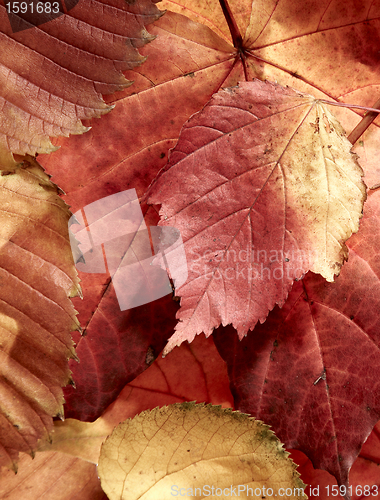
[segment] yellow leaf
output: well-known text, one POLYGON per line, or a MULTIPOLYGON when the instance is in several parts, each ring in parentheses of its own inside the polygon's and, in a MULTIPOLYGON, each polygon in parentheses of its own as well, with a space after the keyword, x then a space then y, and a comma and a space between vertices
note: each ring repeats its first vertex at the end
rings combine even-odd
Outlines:
POLYGON ((288 499, 306 499, 303 482, 299 478, 296 467, 274 434, 267 425, 247 415, 217 406, 191 403, 181 403, 143 412, 134 418, 121 423, 102 446, 98 469, 102 487, 110 500, 131 500, 140 499, 149 500, 168 499, 179 495, 189 497, 225 498, 239 491, 241 499, 248 498, 273 500, 286 492, 288 499))

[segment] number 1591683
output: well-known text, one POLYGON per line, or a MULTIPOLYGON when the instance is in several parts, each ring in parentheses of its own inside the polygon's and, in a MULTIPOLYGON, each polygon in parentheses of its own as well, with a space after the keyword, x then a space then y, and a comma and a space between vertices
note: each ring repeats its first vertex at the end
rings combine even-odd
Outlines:
POLYGON ((26 2, 6 2, 7 13, 19 14, 17 13, 28 14, 26 13, 33 14, 35 13, 40 14, 59 14, 59 3, 57 2, 49 3, 51 2, 37 2, 37 5, 33 2, 30 3, 26 2))
POLYGON ((350 496, 355 495, 361 497, 367 497, 378 498, 379 488, 377 485, 364 485, 366 486, 358 485, 354 487, 352 486, 347 487, 344 485, 337 486, 336 484, 332 486, 325 486, 327 496, 331 496, 336 497, 341 495, 343 496, 348 493, 350 496))

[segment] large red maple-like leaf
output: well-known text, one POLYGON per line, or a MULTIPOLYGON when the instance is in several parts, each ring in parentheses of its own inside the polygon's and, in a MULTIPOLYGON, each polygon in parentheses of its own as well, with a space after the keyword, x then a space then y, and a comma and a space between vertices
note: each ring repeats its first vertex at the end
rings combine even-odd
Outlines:
POLYGON ((232 323, 241 338, 260 321, 264 320, 276 303, 282 306, 294 279, 299 279, 310 269, 331 281, 347 257, 346 239, 357 230, 366 188, 361 180, 362 171, 349 151, 351 146, 339 124, 327 110, 310 96, 301 95, 289 89, 256 80, 218 93, 199 114, 193 116, 183 128, 178 144, 171 154, 168 164, 148 192, 148 203, 162 204, 160 225, 174 226, 182 232, 189 272, 187 281, 175 292, 181 299, 180 321, 164 352, 202 332, 209 336, 214 328, 232 323))
POLYGON ((380 365, 379 336, 380 259, 377 241, 379 237, 380 200, 379 193, 375 192, 369 198, 360 231, 349 240, 350 258, 335 283, 331 284, 314 274, 309 274, 294 286, 284 307, 273 311, 263 325, 259 325, 247 338, 239 342, 233 329, 221 329, 214 333, 216 345, 229 367, 229 374, 237 408, 250 413, 272 425, 287 447, 301 449, 312 459, 315 467, 326 469, 337 478, 340 484, 347 484, 349 471, 363 443, 380 417, 379 392, 380 365))

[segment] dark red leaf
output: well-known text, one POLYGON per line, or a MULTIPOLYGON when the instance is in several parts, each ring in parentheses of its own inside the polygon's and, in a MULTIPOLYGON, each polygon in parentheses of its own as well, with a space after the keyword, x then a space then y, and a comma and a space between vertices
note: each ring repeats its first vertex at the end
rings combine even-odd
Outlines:
POLYGON ((379 237, 380 197, 377 191, 369 197, 360 232, 349 240, 350 256, 335 284, 331 284, 310 273, 300 282, 295 284, 283 309, 275 308, 263 325, 259 325, 240 343, 232 328, 220 329, 213 334, 219 351, 228 364, 236 406, 239 410, 248 412, 270 424, 287 447, 301 450, 311 458, 315 467, 325 469, 335 476, 340 484, 348 485, 348 473, 362 446, 380 416, 380 349, 380 320, 378 315, 380 296, 380 256, 377 242, 379 237))

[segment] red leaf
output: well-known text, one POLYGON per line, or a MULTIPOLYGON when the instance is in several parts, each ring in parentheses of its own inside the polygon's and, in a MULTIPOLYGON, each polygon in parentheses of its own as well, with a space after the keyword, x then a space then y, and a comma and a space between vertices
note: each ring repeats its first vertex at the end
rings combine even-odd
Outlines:
POLYGON ((86 421, 91 421, 97 418, 118 395, 124 386, 147 368, 162 350, 175 325, 176 304, 169 295, 153 302, 121 312, 112 284, 108 284, 85 330, 86 336, 81 339, 76 351, 81 363, 70 363, 76 388, 68 387, 64 390, 66 403, 65 408, 65 416, 86 421))
MULTIPOLYGON (((0 4, 0 40, 2 47, 0 55, 0 73, 1 91, 0 100, 2 111, 0 118, 0 154, 4 157, 11 152, 22 155, 54 151, 49 138, 83 133, 88 129, 82 125, 81 120, 98 117, 112 109, 103 102, 102 95, 121 90, 132 83, 123 76, 122 72, 142 63, 144 59, 137 50, 152 39, 143 26, 161 17, 161 13, 151 0, 141 0, 132 3, 118 0, 101 1, 82 0, 67 13, 36 28, 13 32, 6 14, 7 8, 0 4)), ((26 23, 19 17, 20 27, 26 23)))
POLYGON ((351 496, 352 500, 363 500, 367 498, 378 498, 380 491, 380 441, 379 437, 380 423, 379 421, 364 444, 360 453, 353 465, 349 475, 350 481, 350 486, 348 487, 341 485, 338 487, 336 479, 325 471, 314 469, 309 459, 301 452, 292 450, 291 457, 299 466, 298 470, 302 479, 308 486, 305 491, 310 500, 330 500, 334 496, 341 500, 346 490, 351 496))
POLYGON ((63 453, 53 452, 38 453, 33 460, 27 455, 20 456, 19 471, 16 476, 13 471, 2 471, 0 486, 0 497, 5 500, 38 500, 42 499, 47 500, 108 500, 101 488, 95 465, 63 453))
POLYGON ((315 467, 325 469, 335 476, 340 484, 348 485, 348 473, 362 446, 380 416, 379 389, 380 370, 379 331, 380 262, 377 242, 379 237, 380 199, 379 193, 374 193, 369 197, 360 232, 349 240, 350 257, 336 283, 332 284, 313 274, 308 274, 302 282, 295 284, 283 309, 275 309, 263 325, 258 325, 248 337, 239 342, 232 329, 221 329, 214 334, 216 344, 223 358, 227 361, 236 407, 270 424, 288 448, 300 449, 310 457, 315 467))
POLYGON ((162 203, 160 225, 174 226, 181 231, 189 268, 188 281, 175 292, 181 298, 180 323, 165 349, 165 354, 184 340, 190 340, 203 331, 208 337, 214 328, 232 323, 241 338, 259 321, 263 322, 275 303, 282 307, 294 279, 299 279, 309 270, 320 273, 331 282, 347 257, 346 239, 357 230, 366 188, 361 180, 362 171, 350 152, 351 146, 339 124, 327 110, 311 97, 268 83, 256 81, 217 93, 202 111, 191 118, 183 127, 178 144, 171 154, 168 164, 148 192, 148 203, 162 203))

